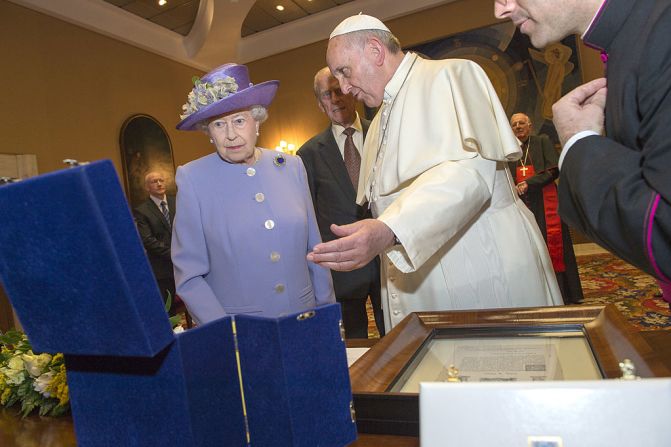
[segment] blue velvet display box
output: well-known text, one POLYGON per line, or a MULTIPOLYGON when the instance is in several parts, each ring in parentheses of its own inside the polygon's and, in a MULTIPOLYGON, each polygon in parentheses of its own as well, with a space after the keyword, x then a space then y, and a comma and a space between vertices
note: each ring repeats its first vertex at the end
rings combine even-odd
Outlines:
POLYGON ((326 446, 345 446, 357 438, 351 409, 351 391, 344 344, 340 330, 340 309, 337 303, 307 312, 270 319, 248 316, 226 317, 176 335, 172 332, 160 296, 112 163, 103 161, 44 175, 0 187, 0 208, 4 212, 0 235, 0 273, 5 289, 36 352, 64 352, 76 435, 79 446, 326 446))

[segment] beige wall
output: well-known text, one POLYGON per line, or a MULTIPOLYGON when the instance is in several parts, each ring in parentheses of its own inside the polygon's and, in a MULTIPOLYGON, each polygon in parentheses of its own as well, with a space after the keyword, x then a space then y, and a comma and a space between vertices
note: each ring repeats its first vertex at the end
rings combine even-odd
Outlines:
MULTIPOLYGON (((126 118, 135 113, 144 113, 154 116, 165 126, 173 145, 175 164, 179 165, 210 152, 212 147, 201 133, 174 130, 183 101, 191 86, 191 78, 197 70, 101 35, 21 7, 4 0, 0 0, 0 137, 0 153, 35 153, 40 173, 62 168, 62 158, 89 160, 109 158, 120 168, 121 158, 118 141, 120 128, 126 118)), ((281 82, 277 97, 270 109, 270 120, 262 126, 258 144, 274 148, 281 138, 298 145, 323 129, 328 122, 316 105, 312 90, 312 76, 325 62, 326 40, 248 64, 253 82, 277 79, 281 82)), ((388 22, 390 29, 408 46, 494 23, 492 0, 463 0, 388 22)), ((600 74, 601 64, 595 51, 587 49, 582 54, 585 79, 592 79, 600 74)))
POLYGON ((144 113, 154 116, 166 127, 173 144, 175 163, 182 164, 209 151, 209 145, 204 136, 174 130, 182 104, 190 87, 191 77, 200 71, 6 1, 0 0, 0 110, 0 153, 36 153, 39 173, 62 169, 62 159, 94 160, 109 157, 120 170, 119 131, 126 118, 135 113, 144 113))

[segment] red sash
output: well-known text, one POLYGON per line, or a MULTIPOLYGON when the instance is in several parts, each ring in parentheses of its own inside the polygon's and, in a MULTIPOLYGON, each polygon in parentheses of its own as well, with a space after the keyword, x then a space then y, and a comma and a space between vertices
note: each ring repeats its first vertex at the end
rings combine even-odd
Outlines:
MULTIPOLYGON (((558 197, 556 185, 553 181, 542 188, 546 229, 547 246, 555 272, 563 272, 566 270, 563 253, 563 245, 561 221, 557 211, 558 205, 558 197)), ((516 184, 535 176, 535 172, 532 165, 516 167, 516 184)))

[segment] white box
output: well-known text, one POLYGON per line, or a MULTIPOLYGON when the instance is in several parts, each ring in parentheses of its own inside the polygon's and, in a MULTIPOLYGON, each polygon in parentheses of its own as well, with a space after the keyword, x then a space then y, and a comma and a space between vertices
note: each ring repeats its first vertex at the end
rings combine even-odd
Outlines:
POLYGON ((620 446, 671 447, 671 378, 652 378, 637 380, 609 380, 530 382, 484 382, 456 383, 424 382, 420 383, 420 446, 425 447, 480 447, 484 446, 511 447, 612 447, 620 446))

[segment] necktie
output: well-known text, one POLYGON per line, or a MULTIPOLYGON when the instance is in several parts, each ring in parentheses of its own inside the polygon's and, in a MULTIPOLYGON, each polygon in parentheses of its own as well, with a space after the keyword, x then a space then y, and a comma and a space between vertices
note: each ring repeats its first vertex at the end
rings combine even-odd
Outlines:
POLYGON ((168 224, 169 226, 170 224, 170 216, 169 211, 167 207, 167 203, 165 201, 161 201, 160 204, 160 208, 163 215, 163 216, 168 224))
POLYGON ((359 174, 361 159, 353 140, 352 136, 356 129, 349 127, 342 132, 346 135, 346 138, 344 148, 344 161, 346 168, 355 190, 356 191, 358 186, 359 174))

